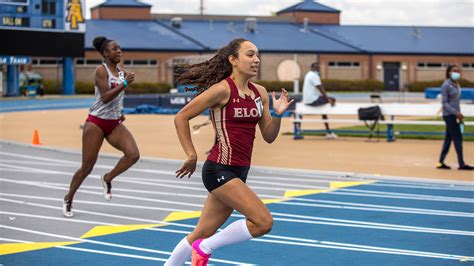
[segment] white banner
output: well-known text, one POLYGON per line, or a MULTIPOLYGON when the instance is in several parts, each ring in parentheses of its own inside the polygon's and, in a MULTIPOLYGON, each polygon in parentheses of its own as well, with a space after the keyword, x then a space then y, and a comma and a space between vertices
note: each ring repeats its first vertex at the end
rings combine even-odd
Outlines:
POLYGON ((85 32, 86 25, 85 24, 85 0, 64 0, 65 13, 64 20, 64 29, 67 31, 85 32))

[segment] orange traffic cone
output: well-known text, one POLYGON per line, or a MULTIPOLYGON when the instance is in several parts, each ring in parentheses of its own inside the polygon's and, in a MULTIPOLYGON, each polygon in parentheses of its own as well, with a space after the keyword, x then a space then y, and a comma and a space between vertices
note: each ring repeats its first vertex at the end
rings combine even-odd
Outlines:
POLYGON ((35 145, 41 145, 39 138, 39 134, 37 129, 36 128, 34 132, 32 144, 35 145))

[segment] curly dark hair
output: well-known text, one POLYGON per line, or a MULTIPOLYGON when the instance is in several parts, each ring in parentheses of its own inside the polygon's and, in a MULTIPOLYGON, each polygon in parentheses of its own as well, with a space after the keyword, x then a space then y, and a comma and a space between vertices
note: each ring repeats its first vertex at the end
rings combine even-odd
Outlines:
POLYGON ((174 76, 177 83, 187 85, 195 85, 195 88, 187 88, 187 90, 196 91, 200 93, 218 82, 231 75, 232 71, 232 66, 227 58, 231 55, 237 58, 238 54, 238 51, 242 43, 248 41, 248 40, 242 38, 238 38, 231 41, 227 46, 223 47, 210 59, 204 62, 191 65, 187 64, 180 65, 175 68, 174 76))
POLYGON ((114 41, 109 39, 108 39, 104 36, 96 36, 93 41, 93 45, 96 49, 98 51, 103 55, 103 53, 107 44, 110 42, 114 41))

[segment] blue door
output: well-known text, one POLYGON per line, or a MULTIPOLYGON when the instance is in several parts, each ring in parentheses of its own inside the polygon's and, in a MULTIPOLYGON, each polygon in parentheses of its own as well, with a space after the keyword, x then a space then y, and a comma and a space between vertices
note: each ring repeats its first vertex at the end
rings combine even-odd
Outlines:
POLYGON ((399 91, 400 89, 400 79, 399 75, 400 71, 400 63, 396 62, 385 62, 383 63, 384 75, 384 90, 387 91, 399 91))

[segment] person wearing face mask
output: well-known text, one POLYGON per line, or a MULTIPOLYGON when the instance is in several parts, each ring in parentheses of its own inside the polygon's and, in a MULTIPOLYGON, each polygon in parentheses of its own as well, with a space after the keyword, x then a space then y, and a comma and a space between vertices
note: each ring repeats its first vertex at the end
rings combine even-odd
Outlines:
POLYGON ((293 101, 288 99, 288 92, 282 89, 280 98, 276 99, 274 92, 270 98, 265 88, 250 81, 258 72, 260 61, 258 48, 248 40, 239 38, 233 40, 226 46, 220 49, 215 56, 203 63, 182 66, 177 77, 178 84, 195 84, 199 94, 178 113, 174 120, 178 137, 187 158, 181 168, 176 171, 176 177, 190 177, 196 169, 197 155, 191 138, 189 120, 209 109, 217 140, 202 168, 202 180, 208 192, 199 220, 194 230, 177 244, 165 265, 170 266, 182 265, 192 257, 192 265, 206 266, 212 252, 221 247, 241 242, 264 235, 272 229, 273 219, 268 209, 246 183, 247 176, 250 169, 253 145, 256 134, 256 126, 258 125, 263 139, 268 143, 272 143, 278 136, 282 115, 293 101), (235 220, 221 231, 216 233, 231 215, 235 209, 246 217, 235 220), (274 113, 269 110, 270 100, 272 100, 274 113))
POLYGON ((452 168, 444 163, 447 154, 452 141, 453 142, 456 150, 459 166, 458 170, 473 170, 474 167, 468 165, 464 162, 462 142, 463 141, 462 130, 464 119, 460 109, 460 100, 461 90, 459 82, 461 75, 460 67, 456 65, 449 65, 446 71, 446 79, 441 87, 443 118, 446 125, 446 130, 445 137, 441 153, 437 167, 439 169, 450 169, 452 168))
POLYGON ((110 200, 112 196, 111 189, 111 180, 125 171, 138 161, 139 157, 139 151, 133 136, 130 132, 122 123, 125 119, 122 113, 124 95, 126 87, 133 82, 135 76, 133 72, 129 72, 119 67, 122 54, 121 49, 118 43, 105 37, 101 36, 93 39, 93 45, 103 57, 105 62, 97 67, 95 73, 95 95, 96 99, 89 110, 89 114, 83 128, 82 137, 82 162, 81 166, 75 173, 71 181, 70 188, 63 201, 63 215, 68 218, 73 216, 72 207, 73 198, 82 183, 92 170, 95 164, 104 139, 117 149, 123 152, 123 156, 114 167, 114 168, 100 178, 103 188, 103 195, 106 200, 110 200))

